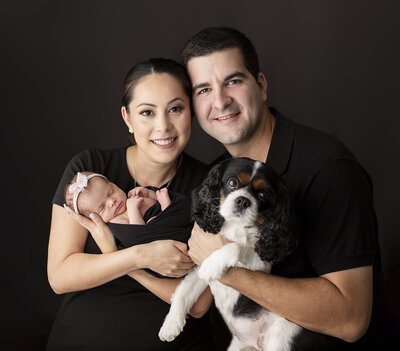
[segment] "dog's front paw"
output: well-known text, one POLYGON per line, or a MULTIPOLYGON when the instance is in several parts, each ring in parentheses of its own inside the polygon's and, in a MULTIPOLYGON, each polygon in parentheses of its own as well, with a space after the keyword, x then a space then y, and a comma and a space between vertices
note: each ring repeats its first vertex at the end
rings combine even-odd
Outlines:
POLYGON ((208 283, 211 281, 217 280, 221 278, 223 278, 222 277, 226 271, 226 269, 222 269, 221 265, 215 265, 212 261, 206 262, 205 260, 202 265, 200 267, 198 271, 198 274, 199 278, 207 282, 208 283))
POLYGON ((166 318, 160 330, 158 335, 161 341, 165 341, 169 342, 172 341, 181 333, 186 322, 185 316, 176 316, 169 313, 166 318))

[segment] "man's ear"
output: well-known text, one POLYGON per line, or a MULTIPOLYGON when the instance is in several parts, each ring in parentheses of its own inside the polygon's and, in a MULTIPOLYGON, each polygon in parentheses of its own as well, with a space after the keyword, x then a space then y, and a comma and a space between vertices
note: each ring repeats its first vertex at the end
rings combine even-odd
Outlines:
POLYGON ((121 113, 125 123, 128 127, 130 129, 132 129, 132 126, 130 122, 130 117, 128 111, 127 111, 125 106, 122 106, 121 109, 121 113))
POLYGON ((267 89, 268 87, 265 75, 263 73, 259 72, 258 74, 257 83, 259 85, 261 92, 263 101, 266 101, 267 99, 267 89))

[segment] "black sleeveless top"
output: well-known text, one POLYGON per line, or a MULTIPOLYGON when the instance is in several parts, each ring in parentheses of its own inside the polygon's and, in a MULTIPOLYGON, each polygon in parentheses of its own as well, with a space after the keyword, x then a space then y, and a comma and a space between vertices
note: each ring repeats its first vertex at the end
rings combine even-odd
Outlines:
MULTIPOLYGON (((65 294, 64 298, 50 334, 47 347, 48 350, 165 350, 214 350, 207 314, 198 320, 189 316, 183 332, 172 343, 161 342, 158 337, 158 332, 169 309, 170 305, 158 298, 134 280, 128 276, 124 276, 100 286, 91 289, 65 294)), ((52 203, 62 206, 64 202, 64 190, 67 183, 78 171, 91 171, 102 174, 126 192, 134 187, 134 182, 128 170, 126 162, 126 148, 111 150, 87 150, 75 156, 69 163, 61 180, 52 203)), ((201 181, 208 171, 208 166, 192 158, 185 153, 180 167, 168 190, 190 197, 190 193, 201 181)), ((85 253, 102 253, 92 238, 89 234, 85 247, 85 253)), ((190 205, 187 209, 190 213, 190 205)))

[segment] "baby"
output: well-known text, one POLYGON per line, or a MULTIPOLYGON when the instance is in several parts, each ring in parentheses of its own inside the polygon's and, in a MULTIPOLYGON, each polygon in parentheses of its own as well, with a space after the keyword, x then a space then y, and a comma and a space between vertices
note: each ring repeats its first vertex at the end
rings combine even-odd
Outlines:
POLYGON ((74 211, 87 217, 94 212, 98 214, 105 223, 132 224, 145 224, 155 217, 150 218, 146 223, 143 218, 145 213, 158 201, 163 212, 171 203, 167 188, 165 188, 155 191, 142 187, 137 187, 128 192, 128 196, 117 186, 113 183, 107 180, 103 175, 91 172, 78 172, 67 186, 65 193, 65 201, 68 206, 74 209, 74 211))

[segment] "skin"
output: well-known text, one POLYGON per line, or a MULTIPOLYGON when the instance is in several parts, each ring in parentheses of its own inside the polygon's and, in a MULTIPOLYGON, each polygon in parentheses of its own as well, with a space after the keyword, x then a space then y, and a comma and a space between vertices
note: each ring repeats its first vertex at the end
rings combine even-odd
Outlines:
MULTIPOLYGON (((268 309, 310 330, 333 336, 349 342, 357 341, 367 330, 371 316, 372 304, 372 266, 367 266, 326 274, 319 277, 290 279, 236 267, 230 268, 220 282, 238 291, 268 309)), ((190 59, 187 66, 194 90, 193 99, 194 107, 199 123, 205 131, 223 143, 229 153, 234 157, 248 157, 264 162, 267 158, 275 121, 265 102, 267 97, 267 85, 263 74, 259 73, 257 81, 247 70, 239 50, 235 48, 217 52, 204 56, 190 59), (228 116, 227 120, 215 119, 219 116, 228 116)), ((213 252, 227 243, 222 236, 205 233, 195 224, 189 244, 189 255, 198 266, 213 252)))
MULTIPOLYGON (((94 219, 89 219, 76 213, 71 209, 65 209, 57 205, 53 205, 48 252, 48 277, 51 288, 58 294, 92 288, 101 285, 126 274, 139 281, 142 285, 170 304, 170 297, 180 279, 171 281, 152 277, 140 269, 148 268, 165 276, 174 277, 181 277, 193 270, 193 262, 187 254, 187 245, 178 241, 170 240, 155 241, 148 244, 139 245, 116 251, 112 234, 99 215, 94 213, 94 219), (83 252, 89 231, 104 254, 96 255, 83 252)), ((190 137, 190 102, 179 82, 173 77, 167 74, 154 74, 141 79, 136 86, 129 108, 130 114, 123 106, 122 115, 128 127, 133 128, 137 145, 127 148, 127 161, 130 174, 143 186, 151 185, 159 187, 169 181, 176 172, 178 158, 190 137), (154 145, 157 141, 174 140, 167 146, 154 145), (139 168, 140 174, 135 172, 139 168)), ((193 308, 191 312, 196 318, 206 312, 212 301, 211 293, 207 290, 193 308)))

